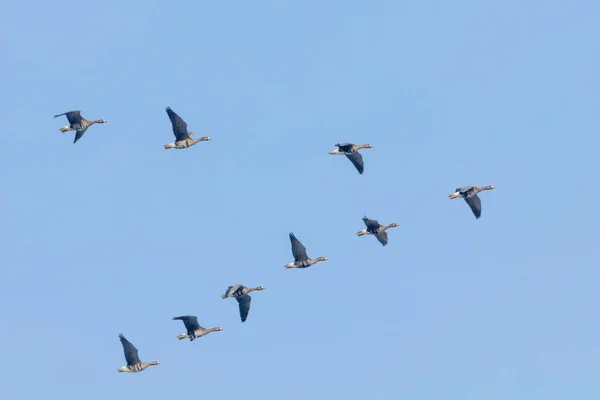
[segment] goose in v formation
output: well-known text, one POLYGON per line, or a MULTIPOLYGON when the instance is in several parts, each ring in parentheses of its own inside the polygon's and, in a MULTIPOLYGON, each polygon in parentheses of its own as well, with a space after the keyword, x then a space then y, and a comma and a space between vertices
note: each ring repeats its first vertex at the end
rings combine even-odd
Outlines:
MULTIPOLYGON (((165 145, 164 149, 184 149, 203 141, 210 141, 211 137, 205 136, 198 139, 193 139, 193 133, 188 131, 186 122, 168 106, 166 111, 171 122, 175 141, 165 145)), ((140 372, 151 366, 159 365, 159 361, 143 362, 139 359, 137 348, 121 334, 119 336, 127 364, 117 369, 118 372, 128 372, 133 373, 140 372)), ((241 284, 236 284, 229 287, 221 297, 225 298, 234 297, 238 303, 241 321, 245 322, 249 313, 251 302, 250 292, 265 290, 263 286, 251 287, 246 287, 241 284)), ((455 189, 455 192, 449 195, 449 199, 463 198, 477 219, 481 217, 482 207, 478 193, 482 191, 493 190, 494 186, 489 185, 484 187, 466 186, 455 189)), ((297 239, 293 233, 289 233, 292 253, 295 261, 285 264, 285 268, 295 268, 300 269, 307 268, 319 262, 329 260, 323 256, 312 259, 308 256, 305 246, 297 239)), ((103 119, 89 121, 82 117, 80 111, 70 111, 62 114, 54 115, 55 118, 63 115, 67 117, 69 124, 60 129, 61 132, 75 131, 76 135, 73 143, 77 142, 91 125, 108 122, 103 119)), ((196 316, 186 315, 172 318, 174 320, 181 320, 187 331, 177 336, 179 340, 187 339, 191 341, 216 331, 222 331, 222 327, 204 328, 199 324, 196 316)), ((361 175, 364 171, 364 165, 362 156, 358 150, 374 147, 369 144, 356 145, 351 143, 336 143, 337 149, 328 153, 332 155, 344 155, 349 159, 361 175)), ((376 220, 372 220, 364 215, 363 220, 366 228, 356 233, 358 236, 367 235, 374 235, 383 247, 388 244, 387 229, 400 226, 396 224, 382 225, 376 220)))
POLYGON ((470 208, 474 215, 477 220, 481 217, 482 209, 481 201, 477 194, 482 191, 491 190, 495 189, 495 187, 491 185, 482 187, 468 186, 463 187, 455 189, 455 192, 449 195, 449 199, 463 198, 470 208))
POLYGON ((289 263, 285 265, 285 268, 306 268, 311 266, 319 262, 328 260, 326 257, 322 256, 315 259, 312 259, 307 256, 307 252, 305 246, 297 239, 293 233, 289 233, 289 237, 291 242, 291 248, 294 261, 289 263))
POLYGON ((363 174, 364 170, 364 165, 362 155, 357 151, 361 149, 372 148, 374 147, 369 144, 356 145, 351 143, 337 143, 336 145, 338 148, 328 153, 331 155, 344 155, 350 160, 357 170, 358 170, 359 174, 363 174))
POLYGON ((196 144, 201 141, 209 141, 212 139, 207 136, 202 137, 198 139, 193 139, 194 133, 188 131, 187 127, 187 123, 177 114, 169 107, 166 107, 166 111, 171 122, 172 126, 173 133, 175 137, 175 141, 162 146, 166 149, 184 149, 196 144))
POLYGON ((140 361, 137 348, 130 342, 121 334, 119 334, 120 341, 121 341, 126 361, 126 365, 121 367, 116 370, 119 372, 123 372, 136 373, 142 371, 150 366, 159 365, 159 361, 145 362, 140 361))
POLYGON ((173 320, 181 320, 184 324, 187 331, 176 337, 181 340, 188 338, 190 339, 190 342, 205 335, 212 332, 224 330, 220 327, 215 327, 207 329, 199 325, 198 321, 196 316, 187 315, 185 316, 174 317, 173 320))
POLYGON ((399 225, 395 223, 392 223, 388 225, 382 225, 376 220, 372 220, 364 216, 363 221, 367 228, 357 232, 357 236, 368 235, 375 235, 376 239, 383 245, 381 246, 386 246, 388 242, 388 236, 386 230, 390 228, 398 227, 399 225))
POLYGON ((54 115, 54 118, 65 115, 69 123, 70 124, 60 128, 60 131, 64 133, 70 131, 75 131, 76 133, 74 140, 74 144, 79 140, 91 125, 98 124, 103 124, 108 122, 103 119, 94 120, 90 121, 82 117, 80 110, 75 111, 70 111, 65 113, 54 115))
POLYGON ((224 299, 231 297, 235 298, 238 303, 241 322, 245 322, 248 316, 250 308, 251 302, 251 298, 248 293, 255 291, 261 291, 266 289, 262 286, 258 286, 253 288, 246 287, 241 284, 236 284, 229 286, 224 295, 220 296, 224 299))

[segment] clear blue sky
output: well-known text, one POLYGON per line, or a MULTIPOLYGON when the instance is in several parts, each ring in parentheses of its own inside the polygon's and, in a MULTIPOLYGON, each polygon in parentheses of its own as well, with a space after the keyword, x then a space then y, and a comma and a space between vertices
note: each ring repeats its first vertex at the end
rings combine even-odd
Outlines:
POLYGON ((159 399, 187 397, 273 399, 441 399, 448 400, 595 399, 599 397, 598 362, 600 358, 598 210, 600 57, 598 53, 600 4, 593 1, 376 1, 128 2, 9 2, 0 16, 2 75, 0 170, 2 179, 0 373, 3 399, 159 399), (198 136, 209 135, 213 140, 182 151, 162 149, 173 138, 166 105, 178 112, 198 136), (66 120, 52 115, 78 109, 87 119, 108 119, 108 124, 93 127, 73 146, 73 133, 59 133, 66 120), (241 324, 235 300, 219 297, 234 282, 268 289, 254 294, 249 319, 241 324), (162 362, 137 375, 116 373, 125 362, 118 336, 121 332, 139 349, 141 360, 162 362), (330 260, 305 270, 287 270, 282 266, 292 260, 288 233, 294 231, 312 257, 327 256, 330 260), (477 221, 464 201, 446 197, 462 185, 496 185, 496 190, 481 194, 484 215, 477 221), (327 155, 340 140, 375 146, 363 152, 366 172, 360 177, 346 158, 327 155), (193 342, 176 340, 184 325, 171 317, 195 314, 203 326, 225 328, 193 342), (372 237, 356 237, 364 214, 383 223, 397 222, 384 248, 372 237))

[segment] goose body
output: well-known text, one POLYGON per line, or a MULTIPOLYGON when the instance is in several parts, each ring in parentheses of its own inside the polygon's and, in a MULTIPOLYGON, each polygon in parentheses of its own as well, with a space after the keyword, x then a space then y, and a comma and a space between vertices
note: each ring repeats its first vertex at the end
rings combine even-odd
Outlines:
POLYGON ((161 364, 157 361, 153 361, 148 363, 140 361, 137 348, 132 344, 121 334, 118 335, 122 344, 126 361, 127 364, 117 369, 118 372, 126 372, 135 373, 140 372, 150 366, 158 365, 161 364))
POLYGON ((294 261, 289 263, 284 266, 286 268, 306 268, 311 266, 319 262, 328 260, 327 258, 322 256, 315 259, 312 259, 307 256, 307 252, 305 246, 297 239, 293 233, 289 233, 289 238, 290 238, 292 254, 294 258, 294 261))
POLYGON ((372 148, 373 146, 369 144, 357 145, 350 143, 337 143, 336 145, 338 148, 328 153, 331 155, 345 155, 351 162, 360 174, 363 174, 364 170, 364 165, 362 155, 357 151, 361 149, 372 148))
POLYGON ((166 149, 184 149, 189 147, 199 142, 204 141, 208 141, 212 139, 207 136, 202 137, 198 139, 193 139, 194 134, 187 129, 187 123, 177 114, 169 107, 166 107, 166 111, 171 122, 172 126, 173 133, 175 137, 175 141, 162 146, 166 149))
POLYGON ((216 331, 220 331, 224 329, 217 327, 207 329, 199 325, 198 321, 196 316, 186 315, 187 316, 174 317, 173 320, 181 320, 184 324, 187 331, 176 337, 180 340, 188 338, 190 339, 190 342, 207 334, 216 331))
POLYGON ((227 288, 226 293, 220 296, 224 299, 232 297, 235 298, 238 303, 239 310, 241 322, 245 322, 248 316, 250 308, 251 302, 251 298, 248 293, 253 292, 251 291, 265 290, 264 286, 259 286, 252 288, 246 287, 241 284, 235 284, 227 288))
POLYGON ((386 246, 388 242, 388 236, 386 230, 390 228, 396 227, 400 226, 394 222, 388 225, 382 225, 376 220, 372 220, 364 216, 363 221, 366 227, 367 228, 357 232, 357 236, 368 235, 375 235, 376 239, 383 245, 381 246, 386 246))
POLYGON ((64 133, 70 131, 75 131, 76 133, 73 143, 76 143, 83 135, 91 125, 99 123, 107 123, 107 121, 103 119, 95 120, 90 121, 82 117, 80 111, 79 110, 75 111, 71 111, 53 116, 56 118, 64 115, 67 117, 69 124, 59 129, 64 133))
POLYGON ((470 208, 477 220, 481 217, 482 210, 481 201, 478 195, 479 192, 487 190, 492 190, 496 187, 489 185, 483 187, 467 186, 455 189, 455 192, 449 195, 449 199, 463 198, 470 208))

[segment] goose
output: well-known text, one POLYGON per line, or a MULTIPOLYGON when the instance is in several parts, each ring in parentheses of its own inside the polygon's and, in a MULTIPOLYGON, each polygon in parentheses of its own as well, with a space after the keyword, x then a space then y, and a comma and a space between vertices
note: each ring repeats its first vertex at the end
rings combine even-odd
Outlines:
POLYGON ((190 342, 207 334, 216 331, 222 331, 223 329, 219 327, 215 327, 208 329, 202 327, 199 324, 196 316, 187 315, 185 316, 174 317, 173 320, 181 320, 184 324, 187 332, 182 334, 176 337, 180 340, 188 338, 190 339, 190 342))
POLYGON ((290 262, 283 267, 288 268, 306 268, 311 266, 321 261, 327 261, 328 259, 322 256, 315 259, 310 259, 307 255, 306 249, 304 245, 297 239, 293 233, 289 233, 289 237, 291 242, 291 246, 292 252, 294 258, 294 262, 290 262))
POLYGON ((358 151, 359 149, 373 148, 373 146, 369 144, 357 145, 350 143, 339 143, 335 145, 339 148, 328 153, 331 155, 344 155, 350 160, 357 170, 358 170, 359 174, 363 174, 364 168, 362 156, 358 151))
POLYGON ((482 191, 495 189, 494 186, 489 185, 483 187, 467 186, 455 189, 455 192, 449 195, 450 199, 460 198, 464 198, 464 199, 470 208, 477 219, 479 219, 481 215, 482 210, 481 201, 477 194, 482 191))
POLYGON ((90 126, 99 123, 103 124, 108 122, 103 119, 95 120, 91 121, 87 120, 81 116, 80 111, 70 111, 65 113, 54 115, 54 118, 65 115, 67 117, 69 124, 61 128, 60 127, 60 132, 77 131, 74 140, 74 144, 79 140, 90 126))
POLYGON ((118 372, 128 372, 133 373, 140 372, 150 366, 158 365, 161 364, 157 361, 153 361, 148 363, 140 361, 137 348, 131 343, 121 334, 118 334, 123 347, 125 357, 127 364, 117 369, 118 372))
POLYGON ((388 238, 386 230, 390 228, 398 227, 399 225, 395 223, 392 223, 388 225, 382 225, 376 220, 372 220, 364 216, 363 221, 367 228, 357 232, 357 236, 368 235, 374 235, 380 243, 384 246, 386 246, 388 242, 388 238))
POLYGON ((242 322, 245 322, 248 316, 249 310, 250 310, 251 298, 248 293, 259 290, 265 290, 264 286, 259 286, 252 288, 246 287, 241 284, 235 284, 227 288, 225 294, 221 295, 222 299, 233 297, 237 300, 239 307, 240 317, 242 322))
POLYGON ((212 138, 205 136, 198 139, 193 139, 194 134, 187 130, 187 125, 185 121, 169 107, 166 107, 166 111, 172 124, 173 132, 176 140, 163 146, 166 149, 173 149, 171 148, 182 149, 187 148, 201 141, 208 141, 212 138))

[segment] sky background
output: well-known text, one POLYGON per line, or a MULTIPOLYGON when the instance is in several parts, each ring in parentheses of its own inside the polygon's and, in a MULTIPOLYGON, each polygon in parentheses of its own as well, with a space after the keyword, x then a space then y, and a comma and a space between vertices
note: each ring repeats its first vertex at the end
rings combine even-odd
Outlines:
POLYGON ((2 91, 0 154, 2 197, 0 292, 0 388, 5 399, 173 399, 187 397, 273 399, 442 399, 446 400, 597 399, 600 395, 599 255, 598 171, 600 3, 592 1, 349 1, 123 2, 56 1, 52 2, 7 2, 0 16, 2 91), (174 139, 165 107, 170 105, 197 135, 214 139, 184 150, 163 150, 174 139), (234 282, 268 289, 254 294, 248 321, 240 323, 236 300, 219 297, 234 282), (108 124, 92 126, 75 146, 72 133, 59 133, 67 118, 52 115, 80 109, 85 119, 107 119, 108 124), (484 215, 477 221, 464 201, 447 199, 456 187, 494 185, 497 189, 481 194, 484 215), (293 231, 314 258, 327 255, 329 260, 305 270, 288 270, 282 266, 293 260, 288 234, 293 231), (138 348, 141 360, 162 362, 138 374, 116 373, 125 362, 118 334, 122 333, 138 348), (185 328, 174 316, 196 314, 201 326, 225 328, 191 343, 175 339, 185 328), (366 171, 360 176, 346 157, 327 155, 337 142, 374 145, 362 151, 366 171), (389 231, 389 245, 383 248, 372 236, 357 237, 364 216, 401 226, 389 231))

